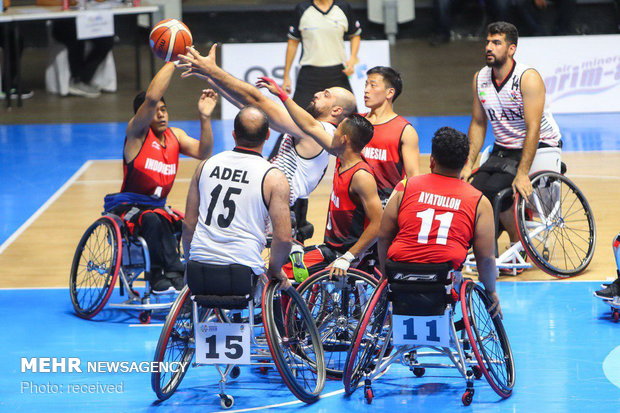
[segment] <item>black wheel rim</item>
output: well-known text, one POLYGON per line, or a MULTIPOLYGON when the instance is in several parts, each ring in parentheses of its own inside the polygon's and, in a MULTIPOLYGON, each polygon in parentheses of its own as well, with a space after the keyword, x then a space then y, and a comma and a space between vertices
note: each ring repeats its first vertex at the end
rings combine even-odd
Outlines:
POLYGON ((111 223, 106 220, 100 219, 91 226, 83 236, 78 245, 74 258, 71 273, 70 291, 73 305, 76 312, 81 315, 88 316, 99 310, 102 302, 105 298, 109 289, 114 287, 111 284, 114 278, 117 262, 117 236, 111 223))
POLYGON ((559 174, 550 172, 545 172, 532 177, 532 184, 535 192, 527 203, 522 197, 517 205, 517 218, 519 231, 525 248, 528 254, 537 265, 547 272, 562 277, 567 277, 577 275, 587 267, 593 257, 596 237, 595 223, 589 204, 579 189, 567 178, 559 174))

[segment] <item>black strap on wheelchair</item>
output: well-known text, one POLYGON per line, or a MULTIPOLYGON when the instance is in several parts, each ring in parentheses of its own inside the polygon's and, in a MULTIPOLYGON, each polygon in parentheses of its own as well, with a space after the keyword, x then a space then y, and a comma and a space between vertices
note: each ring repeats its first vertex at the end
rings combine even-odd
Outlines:
POLYGON ((243 309, 247 307, 247 303, 252 299, 256 286, 258 278, 249 267, 237 264, 223 265, 217 265, 202 263, 194 261, 188 261, 186 273, 188 286, 194 297, 194 301, 203 306, 210 308, 233 309, 243 309))
POLYGON ((451 301, 451 297, 446 291, 446 285, 451 283, 450 274, 453 268, 451 263, 429 264, 396 262, 387 260, 386 265, 386 270, 389 286, 388 299, 392 302, 394 314, 400 315, 429 316, 444 315, 447 306, 451 301))

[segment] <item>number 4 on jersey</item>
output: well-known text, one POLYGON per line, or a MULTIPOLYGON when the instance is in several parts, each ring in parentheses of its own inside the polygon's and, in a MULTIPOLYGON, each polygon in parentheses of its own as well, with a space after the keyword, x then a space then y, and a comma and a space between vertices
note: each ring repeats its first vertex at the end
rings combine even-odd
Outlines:
POLYGON ((422 220, 418 237, 418 243, 428 244, 429 240, 429 235, 431 231, 433 222, 434 220, 438 220, 440 224, 437 232, 435 244, 446 245, 448 234, 454 214, 451 212, 446 212, 435 216, 435 209, 429 208, 416 214, 416 216, 422 220))

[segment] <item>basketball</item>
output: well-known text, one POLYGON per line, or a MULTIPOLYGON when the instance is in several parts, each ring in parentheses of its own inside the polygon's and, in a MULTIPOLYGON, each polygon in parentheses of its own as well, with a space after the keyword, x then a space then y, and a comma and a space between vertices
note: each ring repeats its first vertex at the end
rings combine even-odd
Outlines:
POLYGON ((188 27, 183 23, 176 19, 166 19, 154 25, 149 38, 150 46, 154 54, 159 58, 165 61, 176 61, 179 54, 185 54, 187 46, 191 46, 193 43, 192 35, 188 27))

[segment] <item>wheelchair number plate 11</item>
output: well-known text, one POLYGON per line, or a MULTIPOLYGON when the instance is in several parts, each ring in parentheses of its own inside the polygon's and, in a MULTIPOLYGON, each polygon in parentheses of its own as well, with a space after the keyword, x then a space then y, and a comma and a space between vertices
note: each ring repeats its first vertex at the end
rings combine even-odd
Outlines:
POLYGON ((199 323, 196 332, 196 362, 200 364, 250 364, 251 342, 251 329, 249 323, 199 323))
POLYGON ((393 329, 393 341, 395 345, 425 345, 443 347, 450 347, 450 335, 449 331, 450 323, 450 318, 448 313, 440 316, 418 316, 396 315, 392 315, 393 329))

